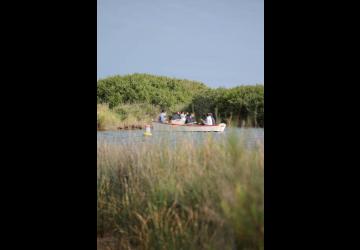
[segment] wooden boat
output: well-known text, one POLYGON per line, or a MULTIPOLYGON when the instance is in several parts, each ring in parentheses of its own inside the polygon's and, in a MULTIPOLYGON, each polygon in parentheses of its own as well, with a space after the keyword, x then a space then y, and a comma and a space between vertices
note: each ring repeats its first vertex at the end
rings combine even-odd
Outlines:
POLYGON ((153 122, 152 124, 154 131, 166 131, 187 132, 222 132, 225 130, 226 124, 222 123, 221 123, 217 125, 209 125, 189 124, 181 124, 183 125, 177 124, 161 123, 157 122, 153 122))

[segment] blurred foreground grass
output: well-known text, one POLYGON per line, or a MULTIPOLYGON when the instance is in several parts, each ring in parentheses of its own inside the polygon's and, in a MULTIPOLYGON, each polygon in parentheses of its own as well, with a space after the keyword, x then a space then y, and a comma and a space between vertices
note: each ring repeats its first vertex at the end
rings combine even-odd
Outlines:
POLYGON ((222 140, 214 141, 210 133, 201 145, 192 143, 188 140, 177 141, 175 146, 165 139, 157 144, 139 143, 130 145, 98 144, 97 155, 97 190, 98 194, 97 215, 97 227, 98 249, 263 249, 264 241, 264 177, 263 146, 259 145, 255 149, 247 150, 239 135, 231 134, 222 140))

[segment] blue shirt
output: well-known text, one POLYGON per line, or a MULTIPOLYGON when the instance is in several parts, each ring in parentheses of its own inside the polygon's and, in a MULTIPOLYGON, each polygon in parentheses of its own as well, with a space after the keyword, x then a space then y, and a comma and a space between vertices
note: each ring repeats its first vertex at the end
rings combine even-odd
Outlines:
POLYGON ((159 119, 160 122, 163 123, 165 122, 166 114, 167 113, 161 113, 159 119))

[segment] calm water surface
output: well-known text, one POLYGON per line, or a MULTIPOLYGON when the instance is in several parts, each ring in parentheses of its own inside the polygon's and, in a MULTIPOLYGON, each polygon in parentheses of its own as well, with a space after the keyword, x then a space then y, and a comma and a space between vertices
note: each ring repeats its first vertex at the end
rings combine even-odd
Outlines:
POLYGON ((97 140, 98 144, 106 143, 107 144, 125 144, 156 143, 161 143, 161 140, 168 140, 171 142, 176 144, 177 141, 184 139, 190 141, 194 143, 201 143, 206 138, 210 136, 217 140, 221 140, 226 138, 229 136, 234 136, 238 139, 243 141, 247 147, 252 147, 258 145, 263 146, 264 140, 264 128, 226 128, 224 132, 221 133, 217 132, 169 132, 151 131, 153 136, 143 136, 144 130, 113 131, 97 131, 97 140))

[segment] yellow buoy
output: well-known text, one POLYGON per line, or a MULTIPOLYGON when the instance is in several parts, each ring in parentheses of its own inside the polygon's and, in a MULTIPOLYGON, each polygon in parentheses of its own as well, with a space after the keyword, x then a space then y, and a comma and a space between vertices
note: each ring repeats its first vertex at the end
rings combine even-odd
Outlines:
POLYGON ((150 125, 145 125, 145 129, 144 136, 152 136, 150 125))

